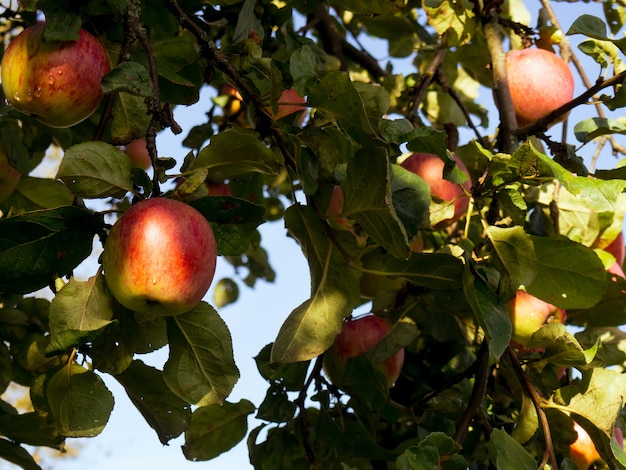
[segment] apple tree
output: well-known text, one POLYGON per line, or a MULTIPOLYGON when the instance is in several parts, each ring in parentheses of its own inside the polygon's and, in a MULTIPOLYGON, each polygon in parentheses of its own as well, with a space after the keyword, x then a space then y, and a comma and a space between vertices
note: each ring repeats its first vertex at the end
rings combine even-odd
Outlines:
POLYGON ((245 439, 254 468, 446 468, 626 468, 621 430, 624 426, 626 289, 623 226, 626 180, 619 140, 626 128, 618 113, 626 106, 623 26, 626 14, 622 1, 572 2, 576 14, 565 28, 550 2, 425 0, 360 1, 180 0, 4 1, 0 16, 3 45, 0 144, 0 390, 14 382, 28 388, 33 411, 20 412, 6 399, 0 412, 0 457, 28 470, 40 468, 24 446, 62 447, 66 438, 96 437, 105 427, 115 402, 102 377, 118 381, 162 444, 184 434, 183 459, 209 461, 245 439), (296 241, 309 267, 310 296, 292 311, 263 310, 281 316, 282 328, 254 358, 268 388, 263 402, 228 400, 239 375, 229 330, 218 310, 258 282, 272 282, 275 274, 258 232, 263 223, 284 223, 284 235, 296 241), (187 258, 217 253, 241 275, 213 281, 214 296, 209 299, 205 275, 200 300, 184 299, 185 285, 197 289, 197 272, 187 258), (141 214, 148 200, 174 200, 186 207, 170 216, 141 214), (184 134, 185 155, 162 155, 155 137, 184 134), (176 120, 190 104, 205 105, 204 123, 185 129, 176 120), (43 178, 33 171, 56 154, 62 157, 53 177, 43 178), (203 236, 188 227, 188 208, 211 224, 203 236), (132 206, 136 218, 107 245, 111 232, 132 206), (103 46, 109 64, 81 43, 87 33, 103 46), (163 370, 145 363, 146 353, 168 351, 163 370), (96 105, 83 115, 93 73, 97 73, 96 105), (85 279, 72 274, 87 262, 96 267, 85 279), (35 26, 41 33, 29 41, 19 34, 35 26), (615 156, 607 166, 597 165, 600 153, 615 156), (186 280, 172 290, 168 275, 186 280), (63 63, 51 60, 57 50, 66 51, 63 63), (355 323, 364 311, 378 320, 355 323), (586 450, 575 429, 590 436, 586 450), (248 430, 250 415, 263 424, 248 430))

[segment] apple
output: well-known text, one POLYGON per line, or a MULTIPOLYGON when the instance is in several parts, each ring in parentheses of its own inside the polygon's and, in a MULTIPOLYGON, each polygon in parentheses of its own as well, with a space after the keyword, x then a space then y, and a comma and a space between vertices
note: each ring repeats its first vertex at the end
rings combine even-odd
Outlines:
POLYGON ((226 182, 217 182, 206 180, 205 185, 209 195, 216 196, 232 196, 231 190, 229 186, 226 182))
POLYGON ((612 255, 615 259, 617 264, 621 267, 624 263, 626 253, 626 249, 624 241, 624 235, 622 231, 618 235, 604 250, 612 255))
POLYGON ((3 145, 0 142, 0 202, 6 199, 17 187, 21 179, 21 173, 11 165, 9 161, 3 145))
POLYGON ((521 289, 516 292, 516 296, 505 304, 512 323, 512 340, 526 347, 533 333, 534 333, 547 323, 553 321, 564 322, 566 315, 565 311, 534 296, 521 289))
POLYGON ((401 166, 421 177, 430 187, 431 195, 439 199, 444 202, 454 204, 454 215, 450 218, 441 221, 436 224, 434 228, 445 228, 460 219, 467 211, 469 204, 469 197, 465 191, 469 192, 471 186, 471 182, 467 168, 457 156, 453 156, 457 165, 468 177, 466 181, 461 185, 453 183, 443 178, 444 161, 435 154, 416 152, 401 162, 401 166))
POLYGON ((146 170, 152 166, 152 162, 146 144, 146 138, 140 138, 131 141, 124 147, 124 151, 131 161, 134 167, 146 170))
MULTIPOLYGON (((346 364, 351 359, 361 355, 372 349, 391 330, 391 326, 381 317, 372 314, 368 314, 363 316, 345 321, 341 331, 335 339, 333 344, 324 354, 323 363, 324 371, 333 384, 341 388, 344 386, 344 377, 346 364)), ((388 387, 392 387, 400 375, 404 361, 404 349, 401 349, 383 363, 374 364, 377 368, 383 372, 387 380, 388 387)))
POLYGON ((201 301, 211 285, 216 267, 216 241, 210 224, 202 214, 186 203, 162 197, 157 197, 141 201, 131 206, 117 221, 106 238, 102 260, 105 278, 110 291, 117 301, 125 307, 136 312, 158 316, 170 316, 180 314, 190 310, 201 301))
POLYGON ((1 67, 2 88, 6 99, 13 108, 23 113, 34 116, 50 127, 65 128, 79 123, 89 117, 97 108, 103 96, 101 81, 104 75, 110 71, 110 62, 106 51, 100 42, 88 32, 80 29, 78 41, 43 42, 44 22, 40 22, 23 31, 10 42, 2 58, 1 67))
POLYGON ((567 63, 561 58, 552 52, 537 48, 528 48, 510 51, 506 55, 506 62, 507 78, 513 106, 516 115, 518 126, 522 127, 533 123, 573 99, 574 93, 574 82, 573 75, 567 63))
MULTIPOLYGON (((306 106, 303 106, 299 103, 306 104, 306 99, 298 94, 295 88, 290 88, 283 91, 278 101, 278 109, 275 114, 270 107, 269 112, 273 119, 277 120, 294 113, 301 111, 306 110, 306 106)), ((298 120, 298 125, 302 125, 304 121, 306 113, 302 113, 298 120)))
MULTIPOLYGON (((585 429, 576 422, 574 420, 574 430, 577 434, 577 440, 570 445, 570 457, 576 464, 580 470, 586 470, 593 464, 602 461, 602 459, 597 450, 591 438, 585 429)), ((624 443, 623 434, 621 428, 615 426, 614 431, 614 437, 620 447, 623 448, 624 443)))

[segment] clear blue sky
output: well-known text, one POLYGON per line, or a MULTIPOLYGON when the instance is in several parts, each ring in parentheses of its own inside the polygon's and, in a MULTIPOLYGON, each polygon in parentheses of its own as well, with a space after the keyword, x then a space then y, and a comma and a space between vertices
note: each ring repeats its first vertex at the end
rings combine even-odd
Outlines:
MULTIPOLYGON (((276 283, 270 284, 260 281, 254 290, 241 286, 239 302, 221 309, 220 314, 231 331, 237 364, 241 373, 241 378, 228 400, 234 402, 245 397, 258 406, 264 397, 268 386, 258 373, 253 359, 262 347, 273 340, 286 316, 309 296, 309 275, 305 260, 294 241, 286 237, 282 221, 262 225, 263 246, 268 250, 271 263, 277 273, 276 283)), ((155 433, 144 421, 115 380, 105 375, 105 380, 115 397, 116 403, 110 421, 101 435, 92 439, 69 440, 69 446, 78 449, 78 457, 70 459, 45 459, 52 469, 75 470, 108 470, 115 468, 120 470, 146 468, 157 469, 251 469, 245 440, 229 452, 211 461, 194 463, 186 461, 180 448, 184 442, 182 437, 170 442, 170 446, 162 446, 155 433)), ((188 150, 180 146, 185 133, 194 125, 204 121, 206 112, 209 108, 208 97, 204 96, 200 103, 188 108, 176 108, 174 117, 185 130, 182 136, 174 136, 168 130, 159 135, 157 142, 160 155, 176 157, 180 162, 188 150)), ((582 7, 556 2, 552 7, 556 10, 563 29, 567 30, 575 17, 584 12, 603 17, 600 4, 586 4, 582 7)), ((167 348, 139 359, 161 367, 167 357, 167 348)), ((232 267, 220 260, 216 277, 235 276, 232 267)), ((594 115, 595 109, 585 107, 572 114, 570 128, 581 116, 594 115)), ((95 272, 94 263, 86 263, 76 274, 86 279, 95 272)), ((603 155, 600 167, 609 168, 615 165, 614 157, 603 155)), ((594 63, 586 69, 590 79, 594 81, 599 69, 594 63)), ((491 92, 482 90, 481 98, 487 107, 491 101, 491 92)), ((538 7, 538 2, 527 2, 534 16, 538 7)), ((588 165, 592 147, 582 152, 588 165)), ((260 423, 250 416, 249 430, 260 423)), ((0 469, 13 467, 9 464, 0 464, 0 469)), ((212 302, 212 289, 205 300, 212 302)), ((582 86, 578 82, 576 93, 582 92, 582 86)), ((570 39, 578 42, 582 37, 575 36, 570 39)), ((378 57, 385 54, 384 49, 378 57)))

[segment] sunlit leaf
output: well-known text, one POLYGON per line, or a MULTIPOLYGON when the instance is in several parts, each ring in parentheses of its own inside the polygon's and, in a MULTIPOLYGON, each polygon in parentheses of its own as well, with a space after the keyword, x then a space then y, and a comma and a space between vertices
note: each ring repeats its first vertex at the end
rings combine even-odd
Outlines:
POLYGON ((211 306, 203 302, 190 311, 178 316, 167 318, 167 328, 170 350, 170 354, 163 370, 165 381, 173 392, 188 402, 202 406, 213 404, 221 404, 230 393, 239 377, 239 372, 234 361, 231 336, 227 326, 211 306))

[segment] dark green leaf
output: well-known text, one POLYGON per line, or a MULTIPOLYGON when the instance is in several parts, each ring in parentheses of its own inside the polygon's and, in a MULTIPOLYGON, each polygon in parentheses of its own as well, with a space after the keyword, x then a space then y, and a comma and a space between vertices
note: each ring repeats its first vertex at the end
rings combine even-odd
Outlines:
POLYGON ((4 439, 0 439, 0 458, 8 462, 10 462, 20 467, 25 470, 42 470, 41 468, 34 459, 24 448, 17 444, 4 439))
POLYGON ((167 328, 170 350, 170 354, 163 370, 165 381, 172 391, 189 403, 204 406, 223 403, 232 390, 239 377, 239 372, 234 361, 231 336, 227 326, 211 306, 203 302, 190 311, 178 316, 167 318, 167 328))
POLYGON ((130 399, 149 425, 156 431, 160 441, 164 446, 187 429, 191 420, 191 408, 187 403, 172 392, 165 382, 161 371, 138 360, 134 360, 124 372, 115 376, 125 389, 130 399))
POLYGON ((503 430, 498 429, 494 429, 491 434, 489 442, 489 453, 490 459, 494 466, 499 469, 516 470, 537 470, 537 463, 524 447, 503 430))
POLYGON ((113 396, 99 376, 77 364, 73 363, 69 366, 61 368, 49 381, 46 388, 46 394, 50 407, 55 426, 60 434, 69 437, 92 437, 101 433, 107 423, 114 404, 113 396))
POLYGON ((5 292, 27 293, 49 285, 55 278, 68 274, 91 253, 94 234, 98 232, 104 224, 102 216, 77 207, 64 206, 53 209, 29 212, 0 220, 0 285, 5 292))
POLYGON ((183 453, 188 460, 199 461, 210 460, 231 449, 245 437, 248 428, 247 421, 247 416, 256 410, 254 406, 250 401, 244 399, 237 403, 224 402, 221 406, 216 404, 201 407, 194 411, 190 426, 185 432, 185 443, 183 447, 183 453))
POLYGON ((143 97, 153 96, 152 83, 148 70, 142 65, 138 63, 128 61, 121 63, 113 68, 102 80, 102 88, 105 93, 118 92, 124 92, 143 97))

